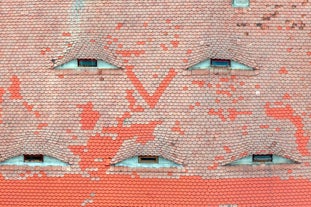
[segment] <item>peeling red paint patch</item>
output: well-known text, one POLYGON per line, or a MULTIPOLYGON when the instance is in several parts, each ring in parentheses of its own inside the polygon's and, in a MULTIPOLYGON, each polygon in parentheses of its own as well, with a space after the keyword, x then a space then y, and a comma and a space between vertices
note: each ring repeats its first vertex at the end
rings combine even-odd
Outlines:
POLYGON ((64 32, 63 31, 62 36, 69 37, 71 36, 71 33, 69 32, 64 32))
POLYGON ((11 94, 10 99, 22 99, 22 97, 20 93, 20 82, 19 78, 15 75, 11 77, 11 84, 9 88, 8 89, 8 90, 10 93, 11 94))
POLYGON ((180 135, 184 135, 184 131, 181 129, 180 122, 178 121, 176 121, 174 126, 173 126, 171 130, 174 132, 176 132, 180 134, 180 135))
POLYGON ((129 108, 132 112, 143 112, 144 110, 145 109, 141 107, 143 106, 137 105, 136 104, 136 100, 133 95, 134 91, 132 90, 127 90, 127 92, 126 90, 127 94, 126 98, 129 102, 130 103, 129 108))
POLYGON ((284 106, 286 107, 280 107, 272 108, 271 109, 270 104, 268 101, 265 106, 265 111, 267 115, 267 116, 272 117, 279 120, 288 120, 292 122, 292 123, 296 128, 296 132, 295 134, 297 146, 297 150, 304 156, 308 156, 311 154, 310 153, 307 148, 307 145, 309 141, 310 137, 308 136, 304 136, 304 132, 303 127, 304 127, 303 120, 300 116, 296 115, 294 115, 294 111, 292 107, 289 105, 284 106))
POLYGON ((229 97, 230 97, 233 95, 229 92, 231 91, 222 90, 218 90, 217 89, 216 94, 221 95, 225 95, 229 97))
POLYGON ((39 135, 40 132, 38 131, 34 131, 33 134, 35 135, 39 135))
POLYGON ((36 118, 40 118, 41 116, 40 112, 38 111, 34 111, 35 116, 36 118))
POLYGON ((288 74, 288 72, 286 68, 285 67, 282 67, 281 69, 280 67, 279 74, 288 74))
POLYGON ((27 111, 31 112, 33 108, 33 105, 28 104, 26 101, 22 103, 24 104, 23 105, 27 110, 27 111))
POLYGON ((176 25, 175 28, 177 30, 178 30, 182 27, 180 25, 176 25))
POLYGON ((220 161, 225 159, 224 156, 220 155, 219 156, 215 156, 214 160, 215 158, 215 161, 220 161))
POLYGON ((115 29, 118 30, 119 30, 123 27, 123 23, 118 23, 115 29))
POLYGON ((126 67, 127 71, 126 72, 127 76, 131 81, 134 86, 139 93, 147 103, 150 107, 150 108, 154 108, 161 97, 169 85, 176 75, 177 73, 174 69, 170 69, 168 73, 161 82, 157 88, 153 95, 149 95, 149 94, 144 87, 139 79, 138 79, 133 71, 133 67, 131 66, 126 67))
POLYGON ((289 100, 290 98, 291 100, 291 96, 287 93, 285 95, 284 93, 283 99, 289 100))
POLYGON ((224 115, 223 116, 223 111, 225 110, 221 109, 217 109, 219 110, 217 111, 214 109, 209 109, 208 115, 209 114, 210 115, 214 115, 219 117, 222 121, 226 121, 226 119, 224 115))
POLYGON ((197 85, 201 88, 203 88, 204 84, 205 86, 205 81, 193 80, 192 83, 193 84, 197 85))
POLYGON ((168 49, 168 47, 164 44, 160 44, 161 48, 165 51, 169 50, 168 49))
POLYGON ((231 153, 232 152, 230 148, 231 147, 225 146, 223 147, 226 152, 227 153, 231 153))
POLYGON ((117 126, 109 127, 103 127, 102 132, 103 133, 108 133, 117 134, 117 139, 115 140, 121 141, 121 143, 125 140, 132 139, 136 137, 136 142, 138 143, 145 144, 149 141, 155 140, 154 139, 153 133, 157 125, 161 124, 163 122, 161 121, 150 121, 149 123, 145 124, 132 124, 128 126, 123 126, 123 123, 126 119, 131 117, 129 113, 127 111, 122 117, 117 119, 118 123, 118 125, 117 126))
POLYGON ((229 78, 220 78, 219 81, 222 82, 229 82, 229 78))
POLYGON ((84 130, 93 130, 97 122, 100 117, 100 115, 98 111, 94 111, 92 102, 87 102, 89 103, 78 105, 77 106, 78 108, 82 108, 83 109, 81 115, 80 113, 80 117, 81 129, 84 130))
POLYGON ((38 124, 38 127, 36 128, 41 129, 48 126, 48 124, 46 123, 42 123, 38 124))
POLYGON ((234 121, 238 115, 252 115, 252 112, 250 111, 238 111, 234 108, 229 108, 228 111, 229 115, 229 119, 232 121, 234 121))
POLYGON ((236 90, 236 88, 232 85, 228 86, 230 87, 231 91, 235 92, 236 90))
POLYGON ((88 141, 87 146, 69 146, 70 150, 75 154, 79 154, 81 158, 79 165, 80 166, 82 170, 84 170, 89 167, 96 167, 100 169, 98 170, 104 170, 102 169, 106 167, 104 162, 95 162, 94 159, 100 157, 104 159, 105 160, 110 162, 110 159, 115 156, 119 149, 122 144, 123 140, 121 139, 113 140, 111 137, 107 136, 101 136, 100 134, 96 134, 96 135, 90 137, 88 141), (84 153, 86 148, 88 153, 84 153), (102 149, 100 150, 97 149, 102 149))
POLYGON ((131 57, 133 55, 137 57, 143 54, 145 54, 145 50, 118 50, 117 49, 116 54, 122 55, 124 57, 131 57))
POLYGON ((179 44, 179 41, 171 41, 171 45, 175 48, 177 48, 179 44))
POLYGON ((0 88, 0 103, 4 102, 3 101, 3 95, 5 94, 5 90, 2 88, 0 88))
POLYGON ((214 165, 208 166, 208 170, 216 170, 218 168, 218 164, 219 163, 215 162, 212 164, 214 165))
POLYGON ((137 41, 136 44, 139 45, 145 45, 147 43, 144 41, 137 41))
POLYGON ((269 125, 260 125, 259 127, 262 129, 268 129, 269 127, 269 125))

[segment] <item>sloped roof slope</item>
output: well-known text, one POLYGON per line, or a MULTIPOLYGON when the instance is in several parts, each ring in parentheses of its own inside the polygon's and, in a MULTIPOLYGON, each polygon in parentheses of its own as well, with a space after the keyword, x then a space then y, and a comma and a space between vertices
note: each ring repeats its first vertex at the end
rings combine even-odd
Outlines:
POLYGON ((311 206, 311 176, 310 158, 311 115, 311 3, 305 0, 288 1, 278 0, 250 1, 249 8, 233 8, 230 0, 190 1, 173 0, 149 1, 56 0, 44 1, 35 0, 29 1, 11 0, 0 3, 0 158, 0 162, 24 154, 42 154, 56 158, 70 165, 38 167, 7 165, 0 166, 0 206, 240 206, 311 206), (163 157, 182 166, 177 168, 133 168, 114 166, 118 162, 139 155, 154 155, 163 157), (294 160, 296 164, 236 166, 227 166, 232 162, 253 154, 273 154, 294 160), (251 67, 255 71, 205 70, 189 70, 190 67, 207 59, 229 59, 251 67), (60 65, 79 58, 88 58, 102 60, 118 67, 114 70, 96 69, 55 69, 60 65))

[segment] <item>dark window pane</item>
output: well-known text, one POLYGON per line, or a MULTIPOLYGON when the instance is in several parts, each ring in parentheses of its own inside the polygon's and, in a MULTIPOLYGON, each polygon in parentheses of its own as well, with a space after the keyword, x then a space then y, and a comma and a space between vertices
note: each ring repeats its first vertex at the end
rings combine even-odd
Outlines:
POLYGON ((95 59, 78 59, 78 67, 97 67, 97 60, 95 59))
POLYGON ((231 66, 231 62, 230 60, 220 59, 211 59, 211 66, 216 67, 229 67, 231 66))
POLYGON ((138 158, 138 162, 141 163, 158 163, 158 156, 139 156, 138 158))
POLYGON ((43 155, 39 154, 34 155, 30 154, 24 154, 24 162, 41 162, 45 161, 43 159, 43 155))
POLYGON ((264 155, 253 155, 253 162, 272 162, 273 160, 273 155, 271 154, 266 154, 264 155))

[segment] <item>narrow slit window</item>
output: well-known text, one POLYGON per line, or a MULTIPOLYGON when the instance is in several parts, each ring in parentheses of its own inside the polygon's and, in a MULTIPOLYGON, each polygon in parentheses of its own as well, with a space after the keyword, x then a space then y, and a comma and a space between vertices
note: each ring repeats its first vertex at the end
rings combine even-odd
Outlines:
POLYGON ((158 156, 138 156, 138 162, 141 163, 158 163, 158 156))
POLYGON ((24 162, 41 162, 41 164, 44 160, 44 159, 42 154, 26 154, 22 155, 24 156, 24 162))
POLYGON ((262 163, 269 162, 273 162, 273 155, 271 154, 258 155, 254 154, 252 158, 253 162, 264 162, 262 163))
POLYGON ((97 60, 95 59, 78 59, 78 67, 97 67, 97 60))
POLYGON ((226 59, 211 59, 211 66, 214 67, 230 67, 231 65, 231 61, 226 59))

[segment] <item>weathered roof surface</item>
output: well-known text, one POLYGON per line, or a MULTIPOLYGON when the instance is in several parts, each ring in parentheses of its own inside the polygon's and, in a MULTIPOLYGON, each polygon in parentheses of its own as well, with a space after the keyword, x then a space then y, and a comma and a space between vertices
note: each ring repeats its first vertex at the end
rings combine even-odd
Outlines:
POLYGON ((310 96, 311 90, 311 3, 305 0, 287 1, 250 1, 250 8, 232 8, 230 0, 222 1, 168 1, 99 1, 69 0, 31 1, 12 0, 0 3, 0 139, 0 162, 22 154, 44 154, 69 163, 70 167, 50 167, 0 166, 0 206, 155 206, 159 205, 176 206, 311 206, 310 142, 311 112, 310 96), (168 168, 148 169, 117 167, 112 165, 136 155, 158 155, 182 165, 182 168, 168 168), (192 66, 209 58, 230 59, 257 69, 253 72, 235 71, 230 75, 228 71, 216 72, 186 70, 192 66), (225 165, 249 155, 269 153, 285 157, 300 163, 296 164, 245 166, 225 165), (122 69, 116 70, 58 70, 54 68, 77 58, 90 58, 103 60, 122 69))

